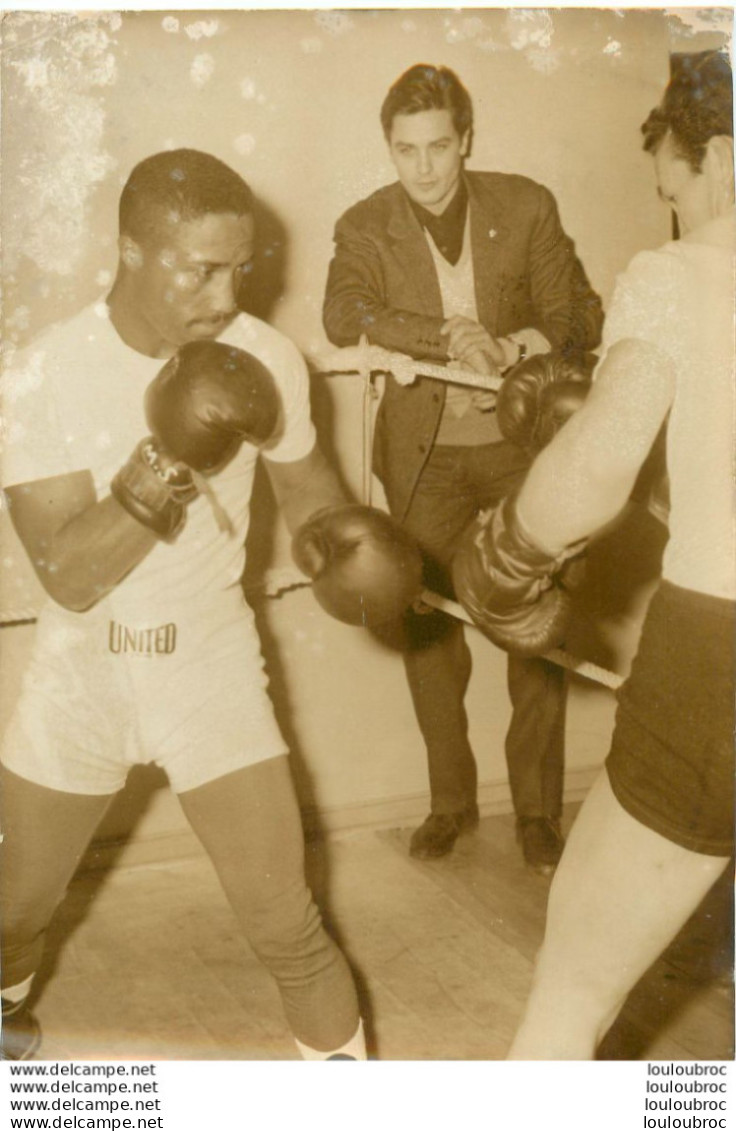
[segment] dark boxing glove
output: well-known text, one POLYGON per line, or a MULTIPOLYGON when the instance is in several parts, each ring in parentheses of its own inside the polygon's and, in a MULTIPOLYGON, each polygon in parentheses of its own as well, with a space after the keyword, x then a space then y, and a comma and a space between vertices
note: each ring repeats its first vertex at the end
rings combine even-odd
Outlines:
POLYGON ((177 536, 185 522, 187 504, 197 495, 197 489, 188 468, 172 461, 159 451, 151 437, 140 442, 125 465, 118 471, 111 483, 110 492, 120 505, 139 522, 148 527, 161 538, 170 542, 177 536))
POLYGON ((499 428, 505 438, 535 454, 541 451, 573 413, 581 406, 589 390, 591 366, 584 362, 576 365, 559 354, 551 353, 544 355, 536 355, 522 362, 509 372, 498 393, 496 411, 499 428))
POLYGON ((318 603, 331 615, 344 623, 374 627, 401 618, 422 590, 422 556, 413 539, 386 514, 373 508, 356 504, 325 507, 316 512, 298 530, 292 543, 292 555, 299 568, 313 580, 313 590, 318 603))
POLYGON ((199 341, 183 345, 163 368, 146 391, 145 407, 148 424, 158 445, 175 459, 198 471, 212 471, 220 468, 233 457, 244 440, 261 445, 274 434, 279 414, 279 397, 272 374, 255 358, 241 350, 218 341, 199 341))
POLYGON ((481 513, 462 535, 453 561, 452 572, 456 596, 475 623, 493 642, 506 651, 528 657, 544 654, 564 641, 571 614, 571 600, 565 574, 583 548, 583 542, 555 557, 533 545, 520 526, 516 515, 515 500, 511 496, 492 510, 481 513))

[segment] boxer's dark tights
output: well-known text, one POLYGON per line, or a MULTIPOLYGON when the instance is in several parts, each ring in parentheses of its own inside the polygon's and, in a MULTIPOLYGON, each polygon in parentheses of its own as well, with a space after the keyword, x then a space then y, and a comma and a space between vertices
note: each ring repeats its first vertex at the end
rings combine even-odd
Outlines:
MULTIPOLYGON (((211 858, 228 899, 252 947, 276 979, 293 1035, 310 1047, 326 1051, 340 1047, 356 1033, 359 1015, 353 980, 344 957, 325 930, 304 878, 304 844, 299 812, 286 756, 249 766, 179 796, 185 815, 211 858)), ((18 986, 38 968, 45 930, 111 798, 74 794, 48 789, 2 771, 3 834, 1 878, 3 941, 2 986, 18 986)))

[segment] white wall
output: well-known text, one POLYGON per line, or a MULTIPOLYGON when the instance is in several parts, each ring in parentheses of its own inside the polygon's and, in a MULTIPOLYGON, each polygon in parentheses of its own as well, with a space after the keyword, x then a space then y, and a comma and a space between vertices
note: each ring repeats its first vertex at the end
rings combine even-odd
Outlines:
MULTIPOLYGON (((640 151, 639 127, 666 82, 673 35, 697 50, 701 40, 659 11, 558 10, 445 10, 424 11, 131 13, 100 16, 15 13, 5 17, 2 119, 2 218, 6 346, 23 345, 44 326, 74 312, 108 285, 115 268, 116 207, 120 190, 133 163, 161 148, 186 145, 206 149, 231 164, 249 180, 263 205, 255 308, 293 338, 310 358, 324 345, 320 311, 335 219, 347 206, 393 177, 377 116, 388 85, 409 65, 424 60, 454 67, 473 95, 477 119, 471 167, 523 172, 551 186, 595 288, 608 301, 616 275, 639 248, 656 246, 669 236, 669 217, 655 197, 649 158, 640 151)), ((426 787, 424 760, 398 658, 383 651, 363 634, 328 621, 303 589, 269 603, 262 613, 277 700, 303 769, 300 774, 304 796, 328 808, 366 806, 396 798, 421 808, 426 787)), ((488 804, 505 798, 502 740, 508 718, 503 658, 474 635, 475 671, 468 706, 488 804)), ((356 491, 360 485, 361 390, 355 379, 314 377, 314 405, 323 439, 356 491)), ((587 767, 602 759, 611 722, 610 699, 605 693, 576 691, 570 722, 570 766, 587 767)), ((16 619, 37 601, 37 592, 6 523, 3 529, 5 619, 16 619)), ((273 539, 271 502, 262 488, 252 542, 250 575, 289 560, 283 529, 273 539)), ((28 646, 28 628, 6 628, 3 633, 4 711, 10 710, 28 646)), ((630 652, 641 607, 640 597, 632 616, 619 608, 620 664, 630 652)))

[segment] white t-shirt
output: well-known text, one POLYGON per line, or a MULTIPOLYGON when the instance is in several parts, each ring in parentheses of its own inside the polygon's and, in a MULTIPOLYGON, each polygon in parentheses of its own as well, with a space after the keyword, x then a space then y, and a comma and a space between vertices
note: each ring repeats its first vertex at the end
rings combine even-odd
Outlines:
MULTIPOLYGON (((105 302, 99 301, 65 322, 52 327, 14 358, 3 380, 3 410, 5 429, 2 463, 4 487, 90 469, 99 498, 109 493, 110 481, 148 431, 143 410, 145 389, 166 362, 137 353, 122 341, 110 321, 105 302)), ((154 611, 178 606, 238 583, 244 569, 250 500, 259 449, 246 442, 224 470, 208 478, 212 495, 202 494, 189 505, 185 527, 173 544, 159 542, 105 600, 117 617, 137 620, 154 611)), ((307 456, 316 440, 309 407, 309 379, 305 363, 295 345, 273 328, 246 314, 240 314, 219 339, 255 355, 273 374, 281 399, 281 421, 275 438, 264 452, 268 459, 287 463, 307 456)))
POLYGON ((734 266, 733 215, 725 216, 700 228, 682 239, 668 243, 656 251, 639 253, 618 280, 603 332, 604 351, 623 338, 645 340, 667 355, 674 367, 676 388, 667 428, 667 465, 670 482, 670 536, 663 559, 663 577, 679 586, 728 599, 736 599, 736 553, 734 475, 734 412, 736 407, 734 361, 734 266))

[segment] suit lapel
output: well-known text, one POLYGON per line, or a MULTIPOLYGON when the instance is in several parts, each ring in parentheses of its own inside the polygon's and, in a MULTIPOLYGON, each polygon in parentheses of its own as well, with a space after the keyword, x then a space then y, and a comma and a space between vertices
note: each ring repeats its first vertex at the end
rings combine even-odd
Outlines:
POLYGON ((480 322, 494 335, 497 331, 499 296, 504 278, 508 254, 508 248, 511 232, 507 211, 495 194, 485 193, 481 195, 475 185, 471 174, 465 178, 468 190, 471 246, 473 261, 476 303, 480 322))
POLYGON ((398 190, 396 204, 388 228, 388 234, 392 241, 394 254, 399 265, 403 268, 408 289, 413 289, 418 295, 421 301, 421 311, 429 315, 443 317, 442 300, 433 259, 423 230, 417 220, 402 189, 398 190))

